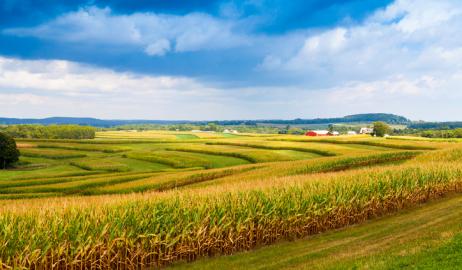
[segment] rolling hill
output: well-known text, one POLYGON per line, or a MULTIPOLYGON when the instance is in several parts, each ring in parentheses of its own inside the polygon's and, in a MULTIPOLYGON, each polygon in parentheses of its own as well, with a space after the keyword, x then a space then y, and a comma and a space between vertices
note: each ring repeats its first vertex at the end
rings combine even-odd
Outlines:
POLYGON ((410 124, 410 120, 402 116, 392 114, 380 113, 368 113, 364 114, 357 114, 334 118, 299 119, 287 120, 274 119, 264 120, 223 120, 199 121, 177 120, 119 120, 115 119, 111 120, 107 120, 92 118, 60 117, 53 117, 40 119, 4 118, 0 118, 0 124, 8 125, 19 124, 41 124, 45 125, 58 124, 68 124, 87 125, 99 127, 110 127, 131 124, 182 124, 206 124, 212 122, 221 125, 238 125, 277 124, 293 125, 308 124, 324 124, 347 123, 368 123, 376 121, 383 121, 392 124, 410 124))

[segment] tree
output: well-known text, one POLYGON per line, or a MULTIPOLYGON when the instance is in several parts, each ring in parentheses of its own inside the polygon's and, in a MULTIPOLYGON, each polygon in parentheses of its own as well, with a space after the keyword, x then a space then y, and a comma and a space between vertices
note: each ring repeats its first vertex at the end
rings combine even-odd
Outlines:
POLYGON ((290 128, 287 132, 287 134, 300 135, 304 134, 305 133, 303 129, 299 128, 290 128))
POLYGON ((0 168, 6 169, 6 167, 10 165, 10 164, 18 161, 19 160, 19 156, 20 154, 17 148, 15 140, 10 136, 6 134, 2 133, 0 133, 0 168))
POLYGON ((328 127, 329 134, 333 134, 334 130, 334 125, 333 124, 329 124, 328 127))
POLYGON ((379 137, 383 137, 391 132, 391 129, 389 125, 384 122, 377 121, 379 122, 373 122, 373 135, 379 137))

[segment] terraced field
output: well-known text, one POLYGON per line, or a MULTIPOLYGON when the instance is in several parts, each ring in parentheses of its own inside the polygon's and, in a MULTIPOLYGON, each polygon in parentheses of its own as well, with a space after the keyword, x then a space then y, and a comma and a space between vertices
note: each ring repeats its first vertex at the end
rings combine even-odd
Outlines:
POLYGON ((462 191, 462 147, 457 142, 392 138, 388 139, 359 136, 328 138, 311 138, 300 136, 239 134, 234 135, 214 133, 150 131, 146 132, 100 132, 95 140, 17 140, 22 155, 18 168, 0 172, 0 232, 0 262, 7 266, 34 268, 64 267, 85 268, 117 268, 162 267, 180 261, 192 261, 206 256, 226 255, 285 240, 292 240, 359 223, 405 209, 410 209, 424 202, 462 191))
MULTIPOLYGON (((72 194, 123 193, 138 191, 157 190, 160 182, 166 182, 166 179, 181 179, 189 185, 213 185, 222 179, 197 180, 195 176, 199 174, 209 174, 209 170, 224 173, 225 182, 235 174, 240 176, 235 181, 252 177, 282 175, 292 174, 289 167, 300 168, 304 166, 312 168, 311 164, 326 164, 330 168, 332 163, 345 161, 346 165, 337 170, 349 167, 349 158, 381 154, 399 155, 407 151, 422 151, 445 146, 428 142, 419 143, 419 146, 399 142, 399 148, 396 141, 376 141, 366 137, 355 139, 354 143, 345 143, 345 139, 338 139, 333 142, 323 140, 309 139, 299 136, 286 137, 262 136, 257 137, 244 135, 227 137, 222 134, 207 133, 202 134, 159 131, 149 132, 103 132, 98 134, 96 140, 23 140, 18 142, 22 156, 20 168, 1 173, 0 194, 5 198, 19 198, 23 197, 68 195, 72 194), (193 177, 196 181, 185 181, 186 177, 193 177), (233 167, 233 173, 229 173, 228 167, 233 167), (252 172, 247 168, 255 168, 252 172), (280 171, 275 171, 280 166, 280 171)), ((370 163, 389 162, 378 159, 370 163)))

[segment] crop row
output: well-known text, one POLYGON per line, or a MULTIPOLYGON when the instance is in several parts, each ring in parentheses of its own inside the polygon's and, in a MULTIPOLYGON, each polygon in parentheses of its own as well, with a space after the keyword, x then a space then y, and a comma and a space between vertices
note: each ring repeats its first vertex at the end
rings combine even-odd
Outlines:
POLYGON ((267 145, 259 144, 246 143, 230 142, 208 142, 205 144, 210 145, 226 145, 244 147, 272 150, 291 150, 295 151, 312 153, 317 154, 323 156, 335 156, 336 154, 332 152, 313 148, 294 147, 288 146, 274 146, 266 144, 267 145))
POLYGON ((95 152, 112 153, 116 153, 123 152, 128 150, 130 149, 114 148, 109 148, 106 146, 90 146, 84 145, 54 144, 38 144, 37 147, 40 148, 49 148, 60 149, 71 150, 84 151, 95 152))
POLYGON ((50 192, 58 194, 86 194, 84 189, 99 187, 107 185, 113 185, 121 183, 150 177, 158 173, 114 173, 110 174, 95 175, 75 177, 66 177, 46 179, 41 179, 17 181, 14 180, 10 181, 2 181, 0 184, 0 194, 15 194, 50 193, 50 192))
POLYGON ((311 173, 332 172, 375 165, 402 161, 411 159, 421 154, 422 153, 416 152, 405 151, 407 152, 390 152, 363 156, 343 157, 345 158, 331 160, 324 162, 317 162, 311 166, 307 166, 303 168, 298 168, 290 174, 294 175, 311 173))
POLYGON ((22 156, 29 157, 39 158, 56 159, 63 159, 80 158, 85 157, 88 155, 82 153, 67 151, 49 151, 47 150, 35 151, 39 149, 32 148, 30 149, 23 149, 20 151, 22 156))
POLYGON ((255 166, 246 166, 242 167, 221 169, 194 172, 174 173, 155 176, 121 184, 103 187, 93 191, 93 194, 104 194, 123 193, 142 192, 150 190, 153 191, 163 191, 175 189, 189 185, 217 179, 229 176, 236 176, 249 171, 257 169, 255 166))
POLYGON ((237 158, 252 163, 270 162, 279 161, 287 161, 292 159, 290 156, 282 155, 274 151, 259 149, 246 149, 235 147, 230 146, 210 145, 202 145, 197 145, 181 147, 169 147, 165 149, 170 151, 202 154, 220 156, 237 158))
POLYGON ((134 152, 123 155, 129 158, 134 159, 156 163, 162 164, 176 168, 183 168, 198 167, 211 168, 211 164, 207 159, 184 154, 170 151, 169 152, 159 151, 154 152, 134 152))
POLYGON ((261 179, 289 176, 314 174, 325 173, 329 173, 354 169, 383 165, 388 164, 392 165, 406 161, 411 160, 415 157, 422 154, 421 152, 386 152, 386 153, 352 156, 346 156, 328 157, 311 160, 290 161, 267 164, 249 172, 241 174, 237 177, 231 176, 217 179, 213 182, 204 184, 218 186, 223 185, 229 188, 239 183, 243 183, 251 185, 256 182, 261 181, 261 179))
POLYGON ((417 142, 415 141, 422 142, 447 142, 454 143, 461 142, 462 140, 459 138, 434 138, 416 137, 397 136, 395 137, 388 137, 385 139, 389 140, 406 141, 410 141, 417 142))
POLYGON ((89 140, 81 139, 83 140, 65 139, 17 139, 18 142, 28 142, 41 143, 45 142, 50 143, 67 143, 90 144, 102 144, 106 145, 117 144, 122 144, 126 145, 133 144, 149 144, 170 143, 192 143, 201 142, 198 140, 169 140, 139 139, 135 140, 131 139, 95 139, 89 140))
POLYGON ((125 172, 130 170, 128 166, 124 164, 107 160, 101 159, 103 160, 91 159, 87 159, 85 160, 73 161, 69 164, 79 168, 90 171, 100 171, 121 172, 125 172))
POLYGON ((302 139, 272 139, 270 140, 279 141, 301 142, 312 143, 319 143, 342 144, 347 144, 345 145, 351 144, 381 147, 389 148, 393 149, 410 150, 435 150, 436 148, 434 147, 418 145, 405 144, 401 144, 385 143, 380 141, 364 140, 350 140, 328 139, 314 139, 310 140, 302 139))
POLYGON ((183 152, 192 153, 196 153, 212 155, 216 155, 233 157, 243 159, 250 162, 251 163, 258 163, 259 161, 258 159, 252 156, 237 152, 233 152, 221 151, 202 149, 182 148, 167 148, 167 150, 172 151, 183 152))

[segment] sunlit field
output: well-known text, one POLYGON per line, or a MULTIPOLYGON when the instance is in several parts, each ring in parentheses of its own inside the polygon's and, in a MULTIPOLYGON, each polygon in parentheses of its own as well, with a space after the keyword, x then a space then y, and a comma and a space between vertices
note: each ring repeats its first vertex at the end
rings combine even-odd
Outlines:
MULTIPOLYGON (((22 157, 17 168, 0 172, 0 259, 4 267, 47 268, 111 268, 116 269, 148 267, 187 267, 195 265, 193 261, 200 259, 200 268, 217 269, 216 260, 208 264, 207 257, 232 254, 253 249, 286 240, 293 240, 365 222, 406 209, 412 213, 413 208, 430 200, 435 200, 450 194, 460 202, 456 194, 462 191, 462 146, 457 141, 441 140, 420 140, 409 137, 376 138, 368 136, 310 137, 291 135, 269 135, 155 131, 113 131, 99 132, 94 140, 17 140, 22 157)), ((458 237, 459 228, 453 226, 447 238, 458 237)), ((245 254, 233 258, 245 261, 245 254)), ((313 242, 314 247, 322 244, 313 242)))

